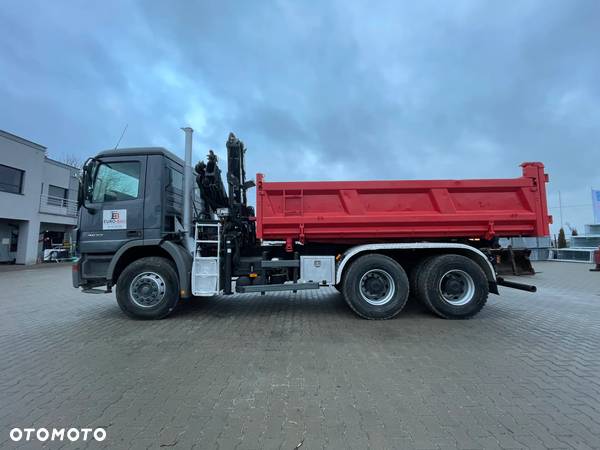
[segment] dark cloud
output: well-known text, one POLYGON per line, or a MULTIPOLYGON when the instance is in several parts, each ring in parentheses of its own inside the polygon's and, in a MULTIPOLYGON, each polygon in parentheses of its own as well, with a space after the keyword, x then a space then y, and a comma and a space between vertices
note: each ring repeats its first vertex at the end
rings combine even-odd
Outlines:
MULTIPOLYGON (((3 104, 0 110, 0 127, 47 145, 54 156, 73 151, 83 156, 114 145, 126 123, 130 124, 122 146, 163 145, 181 153, 183 138, 178 126, 189 124, 196 128, 196 153, 199 158, 211 147, 222 153, 227 134, 231 129, 245 140, 250 150, 249 170, 267 173, 269 179, 334 179, 502 177, 518 176, 522 160, 542 160, 551 176, 550 205, 556 207, 559 189, 565 205, 590 204, 589 188, 600 187, 600 59, 598 53, 600 3, 593 1, 539 1, 509 2, 213 2, 46 2, 5 5, 0 14, 0 91, 3 104)), ((591 220, 590 208, 578 207, 563 209, 563 219, 580 227, 591 220)))

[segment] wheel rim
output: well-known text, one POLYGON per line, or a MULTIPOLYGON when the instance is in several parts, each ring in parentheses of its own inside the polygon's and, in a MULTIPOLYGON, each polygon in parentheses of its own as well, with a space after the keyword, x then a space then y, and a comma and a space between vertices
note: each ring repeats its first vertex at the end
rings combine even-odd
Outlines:
POLYGON ((468 304, 473 298, 475 294, 475 284, 471 276, 463 270, 454 269, 447 272, 441 277, 438 288, 441 296, 448 304, 455 306, 462 306, 468 304))
POLYGON ((142 308, 149 308, 155 306, 161 302, 165 295, 166 289, 165 283, 162 277, 156 273, 152 272, 143 272, 134 278, 130 286, 130 296, 134 304, 142 308))
POLYGON ((359 284, 359 291, 363 300, 372 305, 383 305, 392 300, 396 289, 394 281, 391 275, 387 272, 381 269, 373 269, 366 272, 361 278, 359 284))

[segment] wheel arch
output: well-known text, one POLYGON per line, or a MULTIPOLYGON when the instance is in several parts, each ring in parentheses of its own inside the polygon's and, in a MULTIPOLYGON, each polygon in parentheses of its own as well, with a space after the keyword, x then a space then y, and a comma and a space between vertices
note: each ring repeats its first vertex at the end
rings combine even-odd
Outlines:
POLYGON ((113 257, 107 270, 107 279, 112 285, 116 284, 119 277, 122 272, 128 265, 134 261, 144 257, 155 256, 163 257, 173 262, 175 266, 178 277, 178 285, 180 296, 184 298, 191 296, 191 276, 192 258, 183 247, 171 241, 151 240, 137 240, 130 241, 121 247, 113 257))
POLYGON ((382 243, 380 244, 369 244, 356 246, 349 249, 343 254, 336 267, 336 284, 341 283, 342 278, 350 263, 359 256, 370 253, 382 253, 393 257, 400 262, 408 257, 418 259, 430 255, 454 253, 468 257, 478 264, 484 272, 490 286, 490 292, 498 294, 495 271, 491 263, 482 251, 478 249, 465 244, 455 243, 382 243))

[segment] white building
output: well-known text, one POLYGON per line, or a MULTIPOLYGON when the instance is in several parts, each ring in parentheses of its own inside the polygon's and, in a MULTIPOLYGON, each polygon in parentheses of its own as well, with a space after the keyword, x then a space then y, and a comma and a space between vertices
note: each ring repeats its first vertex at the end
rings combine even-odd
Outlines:
POLYGON ((0 130, 0 263, 33 264, 43 259, 44 249, 66 247, 74 240, 73 231, 76 225, 77 207, 78 169, 46 157, 45 147, 10 133, 0 130))

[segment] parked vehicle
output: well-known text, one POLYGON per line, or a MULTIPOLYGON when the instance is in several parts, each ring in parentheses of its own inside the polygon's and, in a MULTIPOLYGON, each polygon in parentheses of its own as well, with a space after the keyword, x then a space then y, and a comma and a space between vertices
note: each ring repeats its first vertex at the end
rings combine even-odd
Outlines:
POLYGON ((43 250, 43 262, 58 262, 62 260, 70 259, 69 249, 60 244, 53 244, 51 248, 43 250))
POLYGON ((498 294, 498 285, 533 291, 536 287, 507 281, 496 274, 499 237, 548 236, 550 218, 547 210, 544 165, 538 162, 522 163, 523 176, 512 179, 400 181, 269 182, 259 173, 255 182, 245 179, 245 145, 231 133, 226 143, 228 170, 224 185, 216 155, 211 150, 206 161, 191 167, 191 129, 186 128, 186 161, 162 148, 135 148, 105 151, 87 160, 83 170, 77 238, 78 261, 73 265, 73 285, 85 292, 110 292, 115 287, 117 302, 124 313, 136 318, 157 319, 167 316, 182 298, 315 289, 329 285, 339 290, 352 310, 366 319, 389 319, 400 313, 411 292, 440 317, 451 319, 470 318, 482 309, 490 293, 498 294), (247 202, 247 192, 256 186, 256 211, 247 202))

